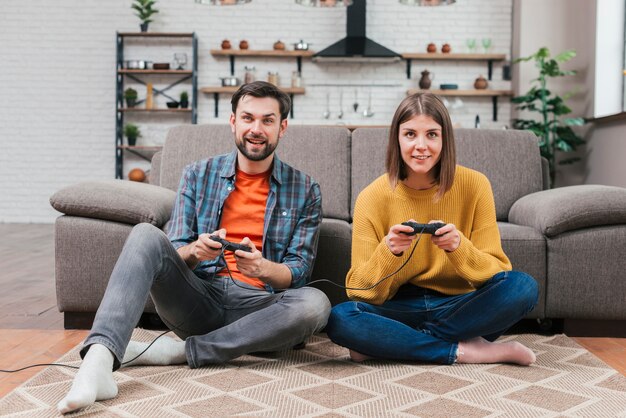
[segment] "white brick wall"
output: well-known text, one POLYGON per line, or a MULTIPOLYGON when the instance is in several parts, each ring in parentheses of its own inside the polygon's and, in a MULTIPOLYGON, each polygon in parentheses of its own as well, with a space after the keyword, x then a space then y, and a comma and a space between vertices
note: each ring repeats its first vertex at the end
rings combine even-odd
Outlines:
MULTIPOLYGON (((138 21, 130 8, 131 0, 89 1, 1 0, 0 5, 0 85, 4 94, 0 106, 0 222, 52 222, 58 214, 48 205, 49 196, 61 187, 81 181, 114 178, 115 96, 115 31, 138 31, 138 21)), ((221 76, 230 75, 228 58, 214 58, 209 54, 227 37, 236 48, 241 39, 248 39, 251 49, 269 49, 278 38, 290 47, 301 38, 312 44, 312 49, 318 51, 345 36, 345 9, 319 9, 303 7, 290 0, 254 0, 249 5, 234 7, 214 7, 196 4, 191 0, 158 0, 159 11, 149 31, 186 32, 195 31, 199 40, 199 86, 217 85, 221 76)), ((487 65, 482 62, 413 62, 411 80, 406 80, 406 63, 383 64, 359 63, 314 63, 307 59, 303 63, 303 81, 307 94, 295 97, 295 116, 291 124, 336 124, 340 91, 344 92, 344 124, 387 125, 407 89, 416 87, 421 71, 426 68, 435 74, 434 87, 443 82, 457 82, 460 88, 471 88, 476 77, 486 73, 487 65), (373 118, 365 118, 351 109, 356 94, 354 85, 377 85, 382 87, 356 87, 359 110, 364 110, 371 90, 373 118), (327 93, 331 94, 331 119, 323 119, 327 93)), ((458 0, 454 6, 435 8, 406 7, 393 0, 368 0, 367 33, 370 38, 398 52, 423 52, 429 42, 450 43, 454 52, 466 52, 465 39, 489 37, 493 40, 492 52, 510 54, 512 0, 458 0)), ((482 127, 499 127, 509 123, 510 107, 507 99, 500 99, 498 123, 491 122, 491 100, 487 98, 463 98, 464 106, 451 112, 457 126, 472 127, 476 113, 480 115, 482 127)), ((289 85, 291 72, 297 68, 295 60, 246 58, 236 60, 236 75, 242 78, 244 65, 255 65, 258 79, 265 79, 268 71, 279 71, 283 85, 289 85)), ((186 116, 143 116, 130 116, 140 125, 144 136, 138 143, 162 143, 168 126, 188 121, 186 116)), ((125 58, 171 62, 173 52, 188 49, 175 44, 145 48, 128 47, 125 58)), ((218 119, 213 116, 213 96, 200 94, 198 123, 225 123, 229 112, 229 97, 220 96, 218 119)), ((494 65, 493 88, 510 88, 510 83, 502 80, 501 62, 494 65)), ((147 163, 137 158, 126 158, 125 171, 137 166, 147 168, 147 163)), ((184 87, 177 87, 171 90, 175 98, 184 87)), ((157 104, 164 106, 164 99, 158 97, 157 104)))

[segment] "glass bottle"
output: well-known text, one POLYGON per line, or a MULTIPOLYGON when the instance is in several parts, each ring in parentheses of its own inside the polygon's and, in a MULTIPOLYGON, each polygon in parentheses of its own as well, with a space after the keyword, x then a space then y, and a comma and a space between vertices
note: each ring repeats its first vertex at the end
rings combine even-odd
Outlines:
POLYGON ((245 67, 244 83, 247 84, 255 81, 256 77, 255 75, 255 71, 256 71, 254 66, 245 66, 244 69, 245 67))
POLYGON ((268 72, 268 82, 275 85, 276 86, 278 86, 278 72, 270 72, 272 71, 268 72))
POLYGON ((300 72, 297 71, 293 71, 291 81, 291 87, 296 88, 298 88, 302 86, 302 80, 300 72))

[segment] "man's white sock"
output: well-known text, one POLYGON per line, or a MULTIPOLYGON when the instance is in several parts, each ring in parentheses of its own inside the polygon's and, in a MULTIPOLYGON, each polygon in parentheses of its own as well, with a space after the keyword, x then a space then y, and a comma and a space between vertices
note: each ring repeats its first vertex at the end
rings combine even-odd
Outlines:
POLYGON ((58 410, 63 414, 83 408, 92 404, 96 401, 114 398, 118 394, 118 389, 112 373, 114 357, 110 350, 103 345, 99 344, 93 344, 88 351, 84 358, 79 370, 74 379, 70 390, 64 399, 59 402, 57 406, 58 410))
POLYGON ((182 364, 186 363, 185 342, 176 340, 167 336, 162 336, 153 343, 148 350, 144 352, 149 345, 149 343, 130 341, 125 352, 124 357, 122 362, 124 366, 145 365, 167 365, 182 364), (130 363, 126 364, 129 360, 130 363))

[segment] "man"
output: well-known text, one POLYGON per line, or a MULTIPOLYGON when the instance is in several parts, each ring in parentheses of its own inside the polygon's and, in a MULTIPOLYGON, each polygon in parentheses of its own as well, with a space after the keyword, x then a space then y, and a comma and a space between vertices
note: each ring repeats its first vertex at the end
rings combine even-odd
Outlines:
POLYGON ((93 326, 81 352, 83 361, 68 394, 58 405, 59 412, 66 413, 118 395, 112 372, 123 364, 164 365, 187 363, 192 368, 214 363, 222 363, 250 352, 274 351, 293 347, 324 327, 330 313, 330 303, 322 291, 304 286, 313 266, 322 214, 320 187, 310 177, 280 161, 274 152, 287 127, 287 118, 291 104, 288 96, 270 83, 255 82, 243 85, 233 96, 230 123, 237 149, 231 153, 200 161, 186 167, 182 176, 167 236, 151 224, 138 224, 131 232, 113 271, 93 326), (138 322, 148 295, 152 296, 161 318, 183 341, 163 336, 148 348, 148 344, 129 341, 134 327, 138 322), (250 251, 223 251, 222 244, 217 237, 249 247, 250 251))

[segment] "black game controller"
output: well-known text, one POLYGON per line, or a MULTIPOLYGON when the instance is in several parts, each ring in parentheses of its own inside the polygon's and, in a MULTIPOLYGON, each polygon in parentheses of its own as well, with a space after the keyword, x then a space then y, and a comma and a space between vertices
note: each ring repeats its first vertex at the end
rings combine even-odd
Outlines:
POLYGON ((240 250, 248 252, 252 252, 252 249, 248 246, 231 242, 220 237, 216 235, 213 235, 209 237, 209 238, 214 241, 218 242, 222 244, 222 248, 225 250, 233 251, 240 250))
POLYGON ((438 229, 446 225, 445 223, 438 222, 434 223, 422 224, 410 221, 402 222, 402 225, 409 226, 413 228, 413 232, 402 232, 403 234, 410 235, 414 235, 418 233, 434 234, 438 229))

